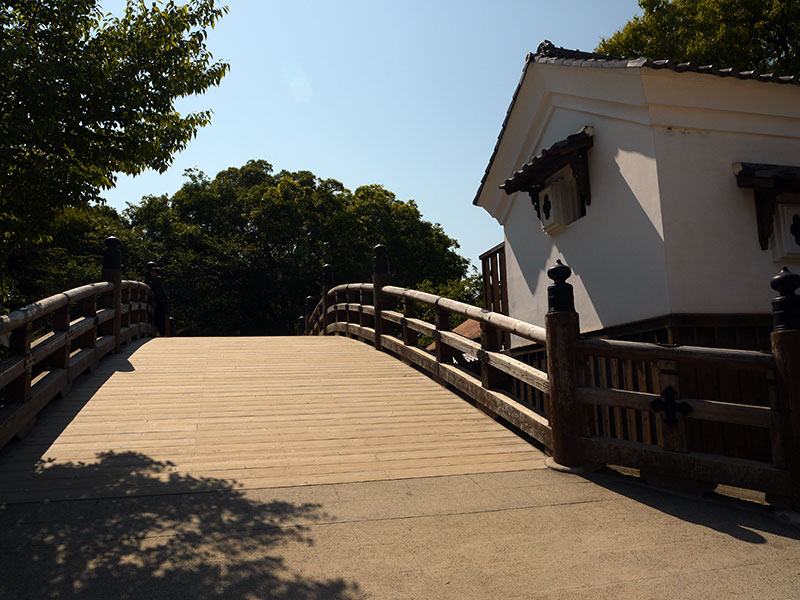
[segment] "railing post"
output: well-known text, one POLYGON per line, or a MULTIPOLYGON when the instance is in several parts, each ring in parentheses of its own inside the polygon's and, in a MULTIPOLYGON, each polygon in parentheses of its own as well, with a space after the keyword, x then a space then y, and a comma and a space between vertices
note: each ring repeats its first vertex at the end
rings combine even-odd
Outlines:
POLYGON ((320 316, 322 335, 327 335, 327 326, 330 322, 330 318, 328 314, 328 309, 330 305, 330 300, 328 294, 329 290, 334 287, 334 280, 332 266, 329 264, 324 264, 322 270, 322 285, 321 289, 322 307, 322 313, 320 316))
POLYGON ((791 273, 785 266, 779 274, 772 278, 770 286, 780 294, 772 301, 773 317, 773 330, 771 334, 771 344, 776 366, 776 376, 778 391, 778 403, 781 412, 783 427, 783 444, 786 464, 790 474, 790 501, 793 509, 800 510, 800 298, 795 292, 800 286, 800 274, 791 273))
POLYGON ((581 433, 581 411, 576 399, 577 375, 577 361, 576 346, 579 333, 579 318, 574 309, 573 287, 565 281, 572 273, 571 269, 558 260, 556 265, 547 270, 547 275, 555 283, 548 287, 548 312, 545 316, 548 377, 550 392, 549 420, 552 431, 552 458, 547 461, 549 467, 559 470, 568 470, 582 465, 576 442, 581 433))
POLYGON ((6 402, 12 403, 24 403, 30 401, 31 393, 32 367, 30 354, 31 348, 31 334, 32 324, 28 322, 11 331, 9 339, 9 356, 15 358, 21 358, 24 362, 24 371, 6 386, 6 402))
POLYGON ((310 335, 311 331, 311 320, 312 314, 316 306, 313 296, 307 296, 305 300, 304 311, 304 327, 303 331, 304 335, 310 335))
POLYGON ((121 300, 122 296, 121 283, 121 243, 119 239, 112 236, 105 240, 106 248, 103 259, 102 275, 101 276, 102 280, 112 283, 114 287, 110 297, 104 295, 103 308, 112 308, 114 311, 110 334, 114 336, 114 353, 118 352, 121 344, 121 300))
POLYGON ((382 244, 379 244, 374 247, 373 270, 373 299, 374 313, 375 349, 382 350, 382 341, 381 337, 383 333, 384 323, 381 314, 383 307, 384 300, 382 294, 382 288, 390 283, 390 277, 388 253, 386 246, 382 244))

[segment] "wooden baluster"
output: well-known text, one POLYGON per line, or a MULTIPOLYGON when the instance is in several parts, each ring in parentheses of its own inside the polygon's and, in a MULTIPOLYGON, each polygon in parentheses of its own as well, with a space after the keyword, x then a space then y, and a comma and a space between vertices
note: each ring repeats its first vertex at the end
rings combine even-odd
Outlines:
POLYGON ((364 312, 365 298, 364 290, 359 287, 358 294, 359 309, 358 322, 360 327, 364 328, 369 326, 369 322, 368 315, 364 312))
POLYGON ((575 470, 585 466, 587 461, 580 455, 577 445, 578 438, 590 431, 586 416, 588 411, 582 410, 576 399, 577 365, 576 345, 579 333, 579 317, 575 311, 572 286, 566 282, 572 271, 559 260, 556 266, 549 268, 547 274, 555 283, 548 287, 548 312, 545 316, 548 377, 550 392, 549 420, 552 431, 552 458, 547 461, 548 466, 557 470, 575 470))
MULTIPOLYGON (((344 314, 345 320, 348 324, 355 322, 355 318, 351 310, 349 305, 355 303, 357 299, 353 296, 357 293, 348 287, 345 291, 345 300, 346 306, 344 314)), ((348 337, 355 339, 359 337, 354 333, 353 334, 348 326, 348 337)))
POLYGON ((454 353, 452 348, 442 342, 439 332, 451 331, 450 320, 450 313, 446 310, 438 306, 438 302, 435 308, 435 321, 436 331, 434 335, 436 343, 435 348, 436 358, 438 363, 450 365, 453 361, 454 353))
POLYGON ((404 297, 403 302, 403 306, 404 318, 402 322, 402 335, 404 343, 407 346, 418 347, 418 337, 417 332, 410 328, 407 324, 406 319, 416 318, 415 302, 404 297))
POLYGON ((384 331, 385 325, 381 315, 385 300, 382 294, 382 288, 390 283, 390 275, 388 253, 386 246, 379 244, 374 247, 373 270, 373 301, 375 314, 374 318, 375 344, 375 349, 382 350, 382 342, 381 337, 384 331))
POLYGON ((485 322, 480 322, 481 336, 481 352, 479 356, 482 386, 487 389, 492 389, 497 388, 505 383, 505 378, 502 373, 488 364, 488 360, 487 351, 497 351, 501 349, 502 339, 498 334, 498 330, 485 322))
POLYGON ((31 344, 31 332, 32 324, 29 322, 18 327, 11 331, 9 342, 9 356, 13 358, 18 358, 24 360, 24 371, 6 386, 6 402, 11 403, 20 403, 29 402, 31 395, 32 363, 30 354, 31 344))
POLYGON ((146 323, 146 312, 141 309, 142 303, 146 302, 146 293, 144 289, 140 284, 136 286, 135 296, 137 307, 135 318, 137 326, 137 338, 141 337, 145 332, 145 328, 143 327, 143 323, 146 323))
POLYGON ((122 298, 121 279, 121 241, 113 236, 106 239, 106 249, 103 260, 102 279, 113 284, 113 291, 102 295, 103 308, 110 308, 114 309, 113 318, 105 323, 102 331, 103 335, 114 335, 114 352, 118 352, 121 344, 121 302, 122 298))
POLYGON ((315 299, 311 296, 307 296, 305 300, 304 311, 304 326, 303 331, 304 335, 311 335, 312 319, 311 317, 316 305, 315 299))
POLYGON ((771 287, 779 293, 772 303, 774 328, 771 334, 771 345, 776 364, 777 402, 781 415, 784 459, 790 474, 789 501, 793 509, 800 510, 800 298, 795 294, 800 284, 800 275, 791 272, 784 267, 780 273, 771 279, 771 287))
POLYGON ((121 288, 121 306, 127 306, 128 310, 126 314, 121 314, 121 328, 130 327, 131 323, 131 308, 130 304, 131 302, 131 291, 129 287, 121 288))
POLYGON ((335 316, 328 316, 328 309, 331 304, 329 296, 329 291, 334 285, 334 280, 332 266, 328 264, 324 264, 322 270, 322 287, 321 291, 322 305, 322 313, 320 316, 321 335, 327 335, 327 325, 331 323, 335 318, 335 316))
MULTIPOLYGON (((680 391, 678 367, 676 361, 666 360, 657 360, 656 365, 661 398, 650 402, 652 409, 657 411, 656 424, 658 436, 664 450, 685 454, 688 450, 686 431, 686 415, 692 410, 688 403, 678 401, 680 391)), ((654 469, 641 468, 640 476, 650 484, 696 494, 711 492, 716 486, 716 482, 691 479, 684 476, 677 476, 654 469)))

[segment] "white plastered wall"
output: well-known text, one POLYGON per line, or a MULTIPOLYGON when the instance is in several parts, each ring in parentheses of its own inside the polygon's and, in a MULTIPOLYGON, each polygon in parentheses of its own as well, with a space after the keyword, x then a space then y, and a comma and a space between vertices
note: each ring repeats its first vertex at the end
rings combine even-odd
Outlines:
POLYGON ((671 313, 768 313, 773 294, 768 281, 785 263, 795 270, 800 264, 774 260, 772 249, 762 250, 759 244, 752 190, 738 188, 733 169, 734 162, 747 162, 799 166, 800 159, 800 93, 796 87, 726 79, 697 74, 653 73, 644 72, 644 85, 650 97, 666 246, 671 313))

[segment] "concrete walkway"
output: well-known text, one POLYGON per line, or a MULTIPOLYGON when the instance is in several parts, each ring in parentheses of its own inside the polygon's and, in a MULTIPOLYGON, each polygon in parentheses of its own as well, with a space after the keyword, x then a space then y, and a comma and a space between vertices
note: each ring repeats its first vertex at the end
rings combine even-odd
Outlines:
MULTIPOLYGON (((293 442, 284 423, 294 397, 284 385, 262 386, 256 395, 236 386, 205 394, 197 386, 220 381, 233 366, 218 361, 235 354, 244 379, 255 385, 256 372, 285 373, 280 356, 264 342, 208 360, 216 345, 200 341, 193 352, 170 352, 159 340, 127 348, 45 412, 29 437, 0 451, 0 598, 162 599, 463 598, 727 598, 800 599, 800 530, 779 523, 764 505, 719 496, 711 499, 685 498, 650 488, 613 472, 583 477, 543 469, 540 454, 458 399, 458 404, 409 372, 401 375, 383 354, 376 359, 393 385, 410 385, 395 403, 384 397, 387 385, 362 380, 368 411, 356 407, 351 393, 319 398, 307 393, 297 405, 306 413, 316 404, 328 413, 322 420, 306 414, 306 425, 292 428, 293 442), (203 435, 205 400, 218 412, 226 395, 249 406, 246 411, 226 411, 213 434, 203 435), (165 392, 171 353, 196 375, 165 392), (122 385, 135 372, 161 391, 151 408, 147 385, 122 385), (177 415, 179 403, 189 412, 180 418, 153 419, 150 408, 177 415), (254 401, 259 396, 275 398, 274 412, 254 401), (467 421, 474 434, 457 441, 467 421), (476 444, 498 450, 475 451, 476 444)), ((318 370, 343 371, 340 355, 318 370)), ((355 354, 370 349, 344 339, 355 354)), ((310 386, 308 374, 299 383, 310 386)))
POLYGON ((616 476, 600 475, 590 481, 576 476, 537 470, 283 488, 213 491, 143 497, 5 505, 0 512, 1 549, 0 598, 145 598, 149 599, 206 598, 258 599, 445 598, 749 598, 784 600, 800 597, 800 531, 778 523, 765 508, 736 501, 688 499, 653 490, 616 476))

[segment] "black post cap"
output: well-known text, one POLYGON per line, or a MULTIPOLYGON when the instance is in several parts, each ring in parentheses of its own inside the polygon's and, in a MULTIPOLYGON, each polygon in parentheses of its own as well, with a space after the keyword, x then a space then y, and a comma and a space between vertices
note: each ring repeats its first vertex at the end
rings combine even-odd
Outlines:
POLYGON ((792 273, 785 265, 778 275, 771 278, 770 285, 779 295, 772 300, 773 326, 773 331, 790 330, 800 330, 800 297, 795 294, 796 290, 800 287, 800 274, 792 273))
POLYGON ((332 266, 329 264, 325 264, 322 268, 322 283, 323 287, 330 288, 334 287, 334 282, 332 266))
POLYGON ((305 300, 305 309, 306 313, 310 314, 314 309, 316 305, 316 302, 313 296, 307 296, 305 300))
POLYGON ((389 267, 388 250, 386 246, 382 244, 379 244, 374 247, 373 272, 374 274, 387 275, 389 274, 389 267))
POLYGON ((559 258, 554 265, 547 270, 547 276, 555 283, 547 288, 548 302, 548 312, 574 312, 574 302, 573 287, 566 281, 572 273, 571 268, 563 264, 559 258))
POLYGON ((105 239, 106 250, 105 248, 103 259, 103 269, 121 269, 121 241, 117 238, 112 236, 105 239))

